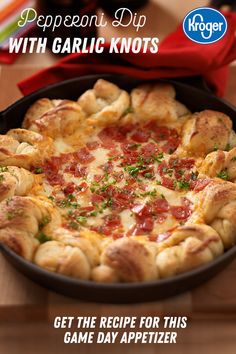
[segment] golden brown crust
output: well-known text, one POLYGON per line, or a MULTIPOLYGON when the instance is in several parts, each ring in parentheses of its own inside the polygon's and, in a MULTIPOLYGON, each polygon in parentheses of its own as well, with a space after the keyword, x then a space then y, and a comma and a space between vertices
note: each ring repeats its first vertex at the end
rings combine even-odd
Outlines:
POLYGON ((212 228, 206 225, 193 225, 180 227, 171 235, 175 240, 179 239, 180 241, 174 246, 166 248, 157 254, 156 261, 157 267, 161 277, 164 278, 188 271, 211 261, 216 257, 223 253, 223 245, 217 232, 212 228))
POLYGON ((155 265, 155 261, 154 254, 149 251, 146 247, 138 242, 131 240, 127 238, 125 238, 115 241, 109 245, 102 255, 101 259, 101 263, 110 267, 115 270, 120 280, 126 282, 131 282, 152 280, 157 278, 157 270, 155 265))
MULTIPOLYGON (((80 128, 86 118, 80 106, 76 102, 64 100, 59 103, 54 107, 47 111, 36 119, 31 121, 29 128, 31 130, 52 138, 60 137, 64 137, 73 134, 76 130, 80 128)), ((25 123, 27 126, 27 121, 25 123)))
POLYGON ((184 126, 183 131, 182 145, 181 146, 188 154, 196 156, 205 156, 209 153, 217 149, 223 150, 228 148, 227 147, 230 142, 232 133, 232 123, 229 117, 223 113, 211 110, 205 110, 201 112, 193 114, 192 118, 187 121, 184 126))
POLYGON ((69 246, 57 241, 49 241, 39 246, 35 254, 34 262, 41 267, 53 272, 57 272, 65 275, 74 277, 82 279, 88 279, 90 275, 90 266, 88 260, 83 252, 78 248, 69 246))
POLYGON ((52 217, 53 213, 51 204, 45 200, 31 197, 15 196, 0 203, 0 242, 2 242, 12 249, 24 258, 31 260, 37 247, 39 244, 39 233, 43 228, 45 221, 48 223, 53 222, 52 217))
POLYGON ((204 191, 202 195, 201 205, 201 209, 205 222, 213 227, 217 231, 221 238, 226 250, 236 244, 236 185, 232 183, 228 182, 219 183, 211 183, 204 191))
POLYGON ((43 98, 38 100, 27 110, 22 126, 25 129, 30 129, 31 125, 35 122, 34 121, 38 119, 42 116, 47 112, 55 107, 55 104, 53 104, 53 101, 47 98, 43 98))
POLYGON ((175 99, 175 90, 173 86, 168 84, 144 84, 132 90, 131 95, 131 101, 135 114, 137 114, 140 120, 144 120, 145 121, 149 120, 154 119, 163 123, 166 122, 172 122, 176 121, 181 117, 189 113, 186 107, 175 99))
POLYGON ((228 151, 224 151, 220 150, 208 154, 202 163, 200 168, 200 172, 210 177, 217 177, 222 178, 222 177, 227 180, 234 182, 236 181, 236 148, 231 149, 228 153, 228 151))
POLYGON ((102 79, 100 79, 94 85, 93 89, 87 91, 79 97, 78 102, 82 108, 86 115, 87 119, 87 124, 91 125, 100 126, 108 125, 107 123, 111 124, 116 122, 119 120, 130 105, 130 100, 129 95, 126 91, 122 90, 117 86, 112 83, 102 79))
POLYGON ((0 202, 5 199, 10 198, 15 195, 17 195, 22 196, 27 194, 33 186, 35 181, 34 176, 33 174, 26 170, 25 169, 12 166, 7 167, 2 169, 3 170, 0 174, 0 202))
POLYGON ((33 166, 38 166, 48 157, 52 154, 54 150, 52 140, 37 133, 33 132, 23 129, 12 129, 5 135, 0 135, 0 165, 5 166, 14 166, 23 167, 29 169, 33 166))

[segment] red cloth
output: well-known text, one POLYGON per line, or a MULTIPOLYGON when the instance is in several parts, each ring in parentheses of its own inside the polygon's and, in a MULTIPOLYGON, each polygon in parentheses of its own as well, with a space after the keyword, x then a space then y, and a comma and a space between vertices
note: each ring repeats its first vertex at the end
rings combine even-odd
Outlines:
POLYGON ((19 87, 23 94, 27 94, 53 83, 83 75, 97 73, 108 73, 125 74, 143 79, 164 78, 173 78, 200 75, 205 79, 215 94, 222 96, 224 92, 227 78, 227 65, 236 58, 236 39, 235 35, 236 27, 236 14, 232 13, 224 13, 228 23, 228 30, 224 37, 220 40, 212 44, 207 45, 197 44, 186 37, 182 29, 182 24, 160 44, 158 54, 153 54, 149 52, 144 54, 110 54, 107 44, 102 54, 72 54, 65 57, 55 65, 34 75, 18 84, 19 87))
POLYGON ((18 57, 20 55, 16 53, 10 53, 6 50, 0 50, 0 63, 5 64, 13 64, 18 57))

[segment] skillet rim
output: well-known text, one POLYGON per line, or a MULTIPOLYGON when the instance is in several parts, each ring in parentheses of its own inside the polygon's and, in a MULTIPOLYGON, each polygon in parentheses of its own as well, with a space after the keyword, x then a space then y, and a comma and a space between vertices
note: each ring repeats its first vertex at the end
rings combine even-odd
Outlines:
MULTIPOLYGON (((88 280, 84 280, 71 277, 58 273, 51 272, 44 269, 31 262, 26 260, 4 245, 0 243, 0 250, 7 259, 11 258, 25 267, 32 271, 39 276, 43 276, 48 280, 52 279, 59 282, 59 283, 64 282, 66 286, 70 284, 78 287, 83 286, 88 288, 88 290, 95 289, 101 289, 109 291, 120 289, 124 291, 131 290, 151 289, 156 288, 156 291, 160 287, 173 284, 173 288, 177 284, 186 281, 206 275, 203 281, 212 277, 212 272, 218 273, 220 271, 219 267, 225 268, 227 263, 230 263, 236 255, 236 244, 234 246, 212 261, 206 264, 186 272, 167 278, 144 282, 122 283, 99 283, 88 280), (207 273, 210 273, 209 277, 206 276, 207 273)), ((191 89, 198 93, 204 94, 204 96, 213 98, 236 113, 236 109, 232 104, 221 98, 217 97, 211 93, 177 80, 169 79, 162 79, 145 80, 125 75, 119 75, 107 73, 102 74, 96 74, 86 75, 58 82, 35 91, 18 100, 0 112, 0 119, 6 119, 8 114, 10 115, 11 111, 31 100, 39 98, 40 95, 48 92, 52 92, 59 87, 65 85, 73 85, 75 82, 83 80, 94 80, 101 78, 110 80, 121 79, 129 79, 143 82, 165 82, 182 87, 185 90, 191 89)), ((170 295, 158 297, 156 297, 157 300, 169 297, 170 295)), ((196 285, 186 285, 186 291, 196 285)), ((179 290, 175 293, 173 290, 172 295, 178 294, 179 290)), ((95 302, 103 302, 100 298, 95 302)), ((117 301, 110 301, 113 303, 117 303, 117 301)), ((33 279, 27 275, 27 278, 33 279)), ((144 301, 153 301, 148 299, 144 301)), ((59 289, 55 291, 61 292, 59 289)), ((139 300, 132 302, 140 302, 139 300)), ((26 273, 21 270, 21 273, 26 273)), ((121 303, 125 303, 123 300, 121 303)))

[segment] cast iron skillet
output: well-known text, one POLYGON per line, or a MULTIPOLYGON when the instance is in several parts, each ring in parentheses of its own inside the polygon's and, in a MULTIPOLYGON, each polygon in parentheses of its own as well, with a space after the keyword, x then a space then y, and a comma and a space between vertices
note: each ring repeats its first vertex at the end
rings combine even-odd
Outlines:
MULTIPOLYGON (((100 284, 89 281, 80 280, 47 271, 25 260, 16 254, 7 247, 2 245, 1 248, 4 256, 21 272, 34 281, 50 289, 65 295, 89 301, 112 303, 131 303, 157 300, 171 296, 187 290, 200 284, 208 279, 224 268, 236 256, 236 245, 221 256, 209 264, 188 272, 171 278, 142 283, 116 284, 100 284)), ((20 127, 25 113, 29 106, 38 99, 43 97, 54 98, 76 99, 86 90, 92 87, 98 78, 104 78, 113 82, 123 88, 128 90, 144 81, 126 76, 120 76, 105 74, 103 75, 95 75, 80 77, 49 86, 19 100, 0 114, 0 132, 4 135, 10 128, 20 127)), ((174 85, 177 93, 177 99, 185 104, 192 111, 199 111, 205 109, 209 109, 218 110, 227 114, 236 124, 236 109, 231 105, 209 93, 192 86, 187 85, 181 82, 169 80, 160 80, 169 82, 174 85)))

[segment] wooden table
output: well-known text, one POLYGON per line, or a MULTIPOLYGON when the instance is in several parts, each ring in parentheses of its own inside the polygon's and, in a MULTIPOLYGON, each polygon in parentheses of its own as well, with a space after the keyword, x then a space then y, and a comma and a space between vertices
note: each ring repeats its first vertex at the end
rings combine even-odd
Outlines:
MULTIPOLYGON (((144 304, 122 306, 94 304, 73 300, 46 290, 30 281, 20 274, 6 262, 0 254, 0 354, 17 354, 66 353, 119 353, 123 351, 129 353, 133 352, 137 353, 180 353, 184 352, 192 354, 216 354, 220 353, 231 354, 236 353, 236 260, 232 263, 222 272, 210 281, 192 291, 164 301, 144 304), (188 329, 179 331, 178 345, 104 345, 98 344, 64 346, 61 331, 53 329, 52 322, 55 316, 63 314, 81 316, 129 315, 142 316, 187 315, 189 319, 188 329)), ((0 66, 0 109, 3 109, 21 96, 16 84, 20 80, 47 66, 56 62, 57 58, 49 53, 42 55, 23 55, 13 66, 0 66)), ((139 36, 152 36, 158 34, 161 38, 169 32, 174 29, 180 18, 192 8, 206 4, 206 1, 192 1, 178 0, 170 3, 164 0, 155 0, 142 12, 147 15, 148 20, 145 30, 140 31, 139 36)), ((229 101, 236 105, 236 66, 232 65, 230 69, 229 81, 225 97, 229 101)), ((113 35, 132 36, 136 35, 132 28, 116 32, 110 27, 101 34, 108 38, 113 35)))

